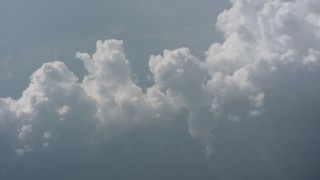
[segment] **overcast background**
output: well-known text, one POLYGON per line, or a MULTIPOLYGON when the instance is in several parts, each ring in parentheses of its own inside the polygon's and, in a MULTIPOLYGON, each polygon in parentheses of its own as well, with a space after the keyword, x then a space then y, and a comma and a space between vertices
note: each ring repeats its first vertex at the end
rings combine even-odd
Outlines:
POLYGON ((164 179, 235 180, 316 180, 320 179, 320 112, 320 2, 316 0, 298 0, 294 1, 280 0, 234 0, 230 1, 212 0, 122 0, 59 0, 55 1, 33 0, 0 0, 0 180, 40 179, 57 180, 83 179, 106 180, 147 179, 160 180, 164 179))

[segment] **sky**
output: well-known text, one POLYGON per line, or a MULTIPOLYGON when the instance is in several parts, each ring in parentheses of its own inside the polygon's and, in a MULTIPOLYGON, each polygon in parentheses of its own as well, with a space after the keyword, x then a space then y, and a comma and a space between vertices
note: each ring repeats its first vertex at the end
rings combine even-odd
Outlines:
POLYGON ((63 1, 15 0, 0 0, 0 82, 0 179, 18 180, 22 179, 77 180, 91 179, 100 180, 152 179, 157 180, 168 179, 267 180, 315 180, 320 178, 320 155, 320 130, 320 21, 320 2, 316 0, 243 0, 220 1, 216 0, 185 1, 175 0, 125 0, 121 1, 109 0, 67 0, 63 1))
POLYGON ((28 84, 28 77, 43 63, 55 60, 64 61, 78 76, 83 76, 85 71, 81 63, 74 60, 75 53, 79 51, 94 52, 96 40, 117 39, 123 40, 127 56, 130 57, 131 66, 141 86, 151 86, 153 82, 147 79, 149 58, 151 54, 160 54, 165 49, 173 49, 181 47, 188 47, 199 56, 204 57, 204 53, 213 41, 222 41, 221 35, 215 29, 216 16, 231 4, 227 1, 223 2, 216 0, 202 0, 200 4, 189 0, 182 2, 178 0, 167 0, 163 1, 153 0, 126 0, 122 1, 110 0, 60 0, 56 1, 22 0, 1 0, 0 13, 0 43, 2 59, 12 59, 9 64, 4 67, 1 73, 2 77, 11 77, 2 79, 0 96, 4 97, 8 96, 18 98, 28 84))

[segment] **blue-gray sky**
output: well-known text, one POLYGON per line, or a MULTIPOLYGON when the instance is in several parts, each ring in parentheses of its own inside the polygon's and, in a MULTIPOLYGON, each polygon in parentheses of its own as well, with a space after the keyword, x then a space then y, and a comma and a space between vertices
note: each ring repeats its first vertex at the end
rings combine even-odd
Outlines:
POLYGON ((320 4, 318 0, 298 0, 294 1, 278 0, 234 0, 230 2, 214 0, 192 1, 168 0, 80 1, 0 0, 0 57, 1 61, 0 74, 0 180, 39 179, 57 180, 84 179, 106 180, 147 179, 161 180, 165 179, 272 180, 319 180, 320 122, 320 85, 320 4))

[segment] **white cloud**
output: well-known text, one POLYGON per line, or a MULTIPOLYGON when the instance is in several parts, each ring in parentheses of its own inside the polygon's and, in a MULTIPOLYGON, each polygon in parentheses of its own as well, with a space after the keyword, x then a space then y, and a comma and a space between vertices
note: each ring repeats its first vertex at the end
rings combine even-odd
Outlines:
POLYGON ((26 153, 34 151, 33 150, 33 148, 28 146, 29 145, 25 145, 24 147, 20 149, 16 149, 16 151, 15 151, 18 156, 22 156, 26 153))
POLYGON ((51 133, 50 132, 46 132, 43 134, 43 138, 46 139, 50 139, 51 137, 51 133))
POLYGON ((214 42, 206 53, 207 59, 202 62, 193 56, 187 48, 172 50, 165 50, 162 55, 152 55, 148 63, 154 85, 144 90, 133 81, 130 64, 125 55, 122 41, 115 40, 97 41, 96 52, 91 55, 86 53, 77 53, 76 57, 82 61, 87 72, 83 80, 79 80, 67 67, 64 63, 56 61, 45 64, 31 75, 29 85, 19 99, 4 98, 0 99, 0 127, 2 131, 0 139, 10 138, 10 149, 21 157, 27 154, 38 153, 44 156, 49 152, 86 161, 84 155, 92 150, 95 157, 103 157, 105 144, 114 136, 130 135, 130 129, 139 129, 153 123, 179 121, 174 118, 185 115, 190 135, 205 145, 207 155, 214 151, 215 133, 221 122, 239 122, 243 120, 259 119, 275 107, 281 105, 280 113, 287 113, 291 106, 302 106, 311 99, 318 101, 320 96, 319 75, 320 48, 319 12, 312 8, 320 3, 313 0, 298 1, 266 0, 253 1, 245 0, 234 0, 232 8, 219 15, 217 26, 225 35, 225 41, 220 44, 214 42), (57 152, 50 151, 51 148, 57 152))
MULTIPOLYGON (((150 70, 154 78, 155 85, 149 89, 149 92, 156 90, 158 93, 162 94, 161 98, 166 100, 169 104, 175 108, 186 108, 189 112, 188 122, 190 134, 196 138, 200 138, 206 144, 208 151, 212 151, 210 147, 214 140, 214 137, 211 132, 215 126, 216 120, 212 118, 211 105, 210 96, 205 86, 208 75, 207 69, 205 68, 204 63, 198 60, 191 54, 187 48, 182 48, 172 51, 165 50, 163 56, 160 55, 156 56, 151 56, 149 63, 150 70)), ((154 99, 154 98, 151 94, 149 98, 154 99)))
POLYGON ((57 109, 57 113, 59 114, 60 118, 60 120, 64 120, 64 118, 63 118, 70 110, 68 106, 67 105, 63 105, 62 107, 57 109))
POLYGON ((32 132, 32 125, 23 125, 19 131, 19 135, 18 136, 21 141, 23 141, 27 135, 27 134, 32 132))

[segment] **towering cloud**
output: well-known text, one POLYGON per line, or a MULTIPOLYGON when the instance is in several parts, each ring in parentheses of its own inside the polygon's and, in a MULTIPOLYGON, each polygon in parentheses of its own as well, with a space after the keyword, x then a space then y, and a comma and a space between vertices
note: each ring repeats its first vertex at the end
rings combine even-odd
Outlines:
MULTIPOLYGON (((165 50, 162 55, 151 55, 149 62, 150 73, 154 84, 148 88, 138 86, 132 78, 132 72, 124 51, 122 41, 115 40, 97 41, 96 52, 92 55, 85 53, 76 53, 76 58, 81 59, 88 74, 80 81, 64 63, 57 61, 46 63, 31 75, 30 84, 19 99, 4 98, 0 99, 0 145, 1 169, 0 177, 11 179, 14 169, 30 162, 34 166, 25 173, 30 177, 41 177, 31 172, 44 162, 52 167, 60 163, 53 159, 58 156, 85 164, 77 169, 87 168, 102 157, 108 157, 106 146, 115 138, 130 136, 130 132, 135 132, 160 123, 165 128, 182 117, 187 119, 187 127, 189 134, 205 148, 205 154, 214 156, 216 132, 219 132, 220 124, 232 126, 238 122, 250 122, 301 123, 305 121, 307 129, 319 116, 317 110, 320 104, 320 3, 316 0, 300 0, 294 1, 276 0, 272 1, 262 0, 233 0, 231 9, 225 11, 218 16, 217 28, 225 35, 225 42, 212 44, 206 53, 206 60, 199 60, 193 56, 187 48, 172 50, 165 50), (287 120, 275 122, 283 117, 287 120)), ((151 136, 163 148, 169 139, 160 138, 167 131, 162 129, 159 134, 151 136)), ((265 161, 270 169, 277 166, 272 160, 265 161)), ((139 147, 133 152, 138 152, 144 147, 139 147)), ((266 153, 260 157, 267 157, 266 153)), ((71 163, 71 168, 76 165, 71 163)))
MULTIPOLYGON (((217 97, 220 101, 234 103, 235 99, 228 99, 231 97, 238 99, 245 103, 245 99, 249 97, 249 101, 247 101, 249 112, 248 116, 255 116, 260 114, 266 110, 264 107, 264 100, 282 97, 283 98, 300 101, 311 100, 307 97, 319 97, 319 87, 316 78, 319 74, 319 25, 310 17, 319 17, 319 12, 315 1, 234 1, 231 9, 219 15, 217 26, 220 30, 224 32, 226 39, 223 44, 213 44, 207 52, 208 57, 206 63, 212 78, 208 83, 213 92, 218 93, 217 97), (307 93, 301 90, 301 86, 312 91, 307 93)), ((239 108, 235 108, 237 112, 239 108)))

